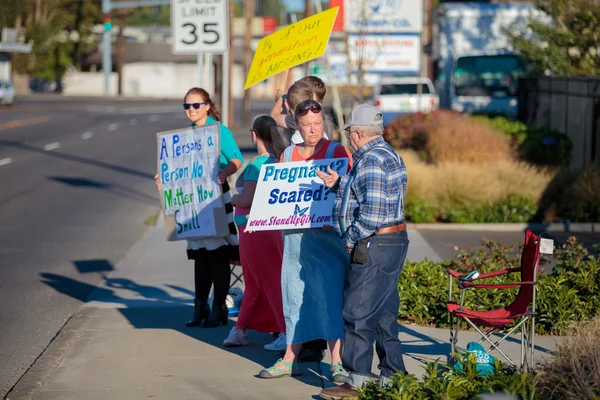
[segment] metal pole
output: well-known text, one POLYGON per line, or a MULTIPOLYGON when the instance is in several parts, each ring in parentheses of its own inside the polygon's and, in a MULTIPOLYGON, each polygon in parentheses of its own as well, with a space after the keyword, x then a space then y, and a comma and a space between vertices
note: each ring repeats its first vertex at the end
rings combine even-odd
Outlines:
POLYGON ((203 58, 204 53, 198 53, 197 56, 197 65, 199 81, 198 87, 203 88, 206 81, 204 67, 204 56, 203 58))
MULTIPOLYGON (((419 33, 419 66, 417 90, 417 112, 422 112, 422 87, 423 71, 424 61, 423 40, 423 27, 419 33)), ((423 13, 422 14, 422 27, 425 21, 428 20, 428 10, 425 11, 426 4, 424 1, 422 4, 423 13)))
MULTIPOLYGON (((104 95, 108 97, 110 94, 110 75, 112 71, 112 65, 111 42, 111 31, 103 30, 103 48, 102 67, 104 75, 104 95)), ((111 14, 111 0, 102 0, 102 12, 105 14, 111 14)))
MULTIPOLYGON (((227 126, 230 127, 234 126, 233 116, 234 112, 233 107, 231 78, 232 80, 233 59, 232 42, 233 44, 232 35, 232 16, 228 11, 227 16, 227 28, 228 32, 227 39, 227 51, 224 53, 228 56, 223 60, 226 65, 226 73, 223 75, 226 83, 225 88, 225 97, 227 113, 226 116, 227 126)), ((227 0, 227 10, 233 10, 233 5, 232 0, 227 0)))
POLYGON ((212 53, 204 53, 204 82, 203 80, 204 88, 208 93, 214 94, 214 80, 215 78, 213 70, 213 57, 212 53))
MULTIPOLYGON (((338 122, 340 128, 345 124, 343 116, 342 104, 337 85, 331 83, 332 88, 333 92, 333 106, 338 122)), ((325 54, 326 67, 327 67, 329 79, 333 81, 333 73, 331 68, 331 64, 329 56, 329 52, 326 51, 325 54)), ((349 144, 348 139, 344 133, 340 131, 340 141, 343 146, 348 146, 349 144)), ((324 12, 323 11, 321 0, 315 0, 315 5, 318 13, 324 12)))
POLYGON ((117 75, 118 73, 117 92, 118 96, 123 96, 123 70, 125 54, 125 44, 124 31, 126 24, 126 14, 124 10, 119 10, 118 13, 119 27, 119 31, 117 41, 117 75))
POLYGON ((229 126, 229 95, 229 84, 230 86, 229 77, 229 61, 230 55, 228 50, 223 53, 222 64, 222 86, 221 88, 222 108, 221 112, 223 124, 229 126))
MULTIPOLYGON (((252 23, 254 15, 254 0, 245 0, 245 10, 246 28, 244 44, 245 49, 244 66, 245 76, 248 76, 249 70, 251 65, 252 57, 251 41, 253 36, 252 23)), ((251 118, 251 93, 249 89, 244 92, 244 125, 249 125, 251 118)))

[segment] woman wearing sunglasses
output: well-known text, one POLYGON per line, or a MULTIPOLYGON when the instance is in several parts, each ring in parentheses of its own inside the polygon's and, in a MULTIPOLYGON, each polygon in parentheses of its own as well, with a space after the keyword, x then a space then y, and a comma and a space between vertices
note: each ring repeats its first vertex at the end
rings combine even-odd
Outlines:
MULTIPOLYGON (((271 116, 263 115, 256 118, 250 130, 252 141, 259 153, 247 166, 236 182, 238 193, 231 199, 235 207, 235 222, 239 230, 240 253, 245 285, 244 295, 237 322, 223 343, 225 347, 243 346, 249 344, 247 332, 248 329, 266 333, 285 331, 281 293, 281 268, 283 252, 283 241, 280 231, 268 231, 244 232, 252 204, 262 164, 276 163, 285 148, 285 143, 279 133, 276 122, 271 116)), ((275 342, 282 341, 285 345, 285 334, 281 334, 275 342)))
MULTIPOLYGON (((285 355, 271 367, 261 371, 259 376, 263 378, 276 378, 301 374, 297 361, 298 354, 303 343, 318 339, 328 340, 332 358, 331 370, 332 382, 344 383, 348 373, 342 368, 341 353, 341 340, 344 336, 344 322, 342 316, 345 269, 349 262, 349 256, 342 242, 333 231, 333 227, 318 228, 283 231, 284 249, 281 284, 287 343, 285 355)), ((350 158, 348 151, 342 146, 324 138, 324 119, 321 105, 313 100, 305 100, 298 104, 294 112, 296 126, 303 139, 303 143, 287 147, 281 158, 281 162, 304 161, 337 158, 350 158)))
MULTIPOLYGON (((183 107, 187 116, 192 122, 191 127, 208 124, 219 123, 220 129, 220 170, 217 176, 218 183, 222 185, 222 198, 228 217, 229 236, 187 240, 187 255, 189 260, 194 260, 194 277, 195 289, 194 312, 192 319, 185 324, 189 327, 196 327, 201 325, 206 328, 215 327, 228 324, 228 310, 226 306, 226 300, 230 283, 230 255, 237 251, 238 241, 237 232, 233 219, 233 207, 231 203, 231 193, 226 179, 236 172, 243 164, 243 158, 231 131, 226 126, 219 122, 221 118, 207 92, 200 88, 192 88, 185 94, 183 107), (211 310, 208 305, 208 296, 214 283, 214 296, 211 310)), ((158 174, 155 178, 160 190, 158 174)))

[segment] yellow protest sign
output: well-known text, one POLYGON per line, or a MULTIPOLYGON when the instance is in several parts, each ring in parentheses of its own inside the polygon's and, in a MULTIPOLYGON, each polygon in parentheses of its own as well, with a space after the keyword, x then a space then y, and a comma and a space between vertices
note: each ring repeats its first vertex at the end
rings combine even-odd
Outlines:
POLYGON ((245 90, 263 80, 280 72, 308 61, 322 56, 325 52, 339 8, 335 7, 304 19, 277 31, 259 41, 244 88, 245 90))

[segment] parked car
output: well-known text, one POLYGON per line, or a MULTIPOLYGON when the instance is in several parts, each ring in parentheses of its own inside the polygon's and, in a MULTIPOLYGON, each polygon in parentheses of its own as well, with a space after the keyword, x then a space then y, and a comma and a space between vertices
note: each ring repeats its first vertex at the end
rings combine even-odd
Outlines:
POLYGON ((12 105, 14 101, 15 94, 13 85, 10 81, 0 80, 0 105, 12 105))
POLYGON ((394 118, 402 114, 421 112, 427 113, 433 111, 439 107, 439 98, 430 79, 426 78, 410 77, 397 77, 395 78, 383 78, 375 88, 374 103, 382 111, 384 124, 385 126, 394 118), (419 81, 421 84, 421 96, 418 95, 418 89, 419 81))
POLYGON ((30 78, 29 87, 32 92, 56 92, 61 93, 63 88, 62 87, 62 80, 51 81, 53 80, 46 80, 38 78, 30 78))

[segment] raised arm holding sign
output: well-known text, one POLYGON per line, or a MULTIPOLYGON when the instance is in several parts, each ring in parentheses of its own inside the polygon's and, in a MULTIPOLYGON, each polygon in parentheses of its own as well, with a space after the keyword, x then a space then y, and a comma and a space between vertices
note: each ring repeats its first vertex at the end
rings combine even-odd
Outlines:
POLYGON ((278 73, 322 56, 325 52, 339 8, 335 7, 304 19, 277 31, 261 39, 255 52, 245 85, 244 90, 278 73))

